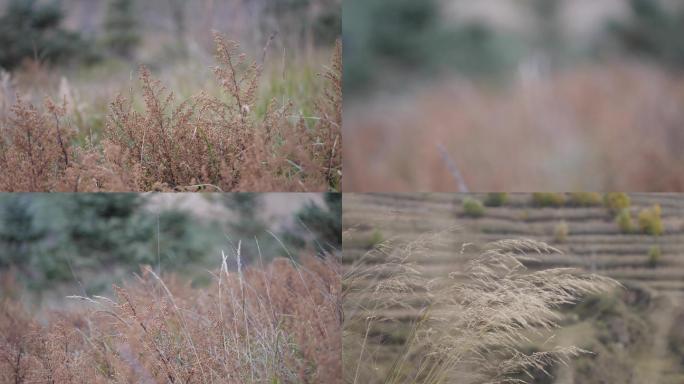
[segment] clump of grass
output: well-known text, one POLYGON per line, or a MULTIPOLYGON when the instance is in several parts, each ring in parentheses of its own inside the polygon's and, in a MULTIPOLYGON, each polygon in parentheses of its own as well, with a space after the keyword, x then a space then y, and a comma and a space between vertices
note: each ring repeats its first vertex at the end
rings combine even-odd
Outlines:
POLYGON ((554 229, 554 239, 556 243, 564 243, 567 239, 568 234, 569 236, 569 227, 567 223, 563 220, 564 221, 561 221, 557 224, 556 225, 554 229))
POLYGON ((603 199, 604 205, 609 212, 614 216, 618 214, 631 206, 631 200, 628 194, 621 192, 611 192, 605 194, 603 199))
POLYGON ((643 209, 639 212, 638 219, 639 227, 642 232, 649 235, 658 236, 662 235, 664 229, 661 217, 661 209, 659 204, 657 204, 652 207, 643 209))
POLYGON ((623 208, 619 213, 616 218, 617 224, 621 232, 627 234, 634 232, 634 227, 632 221, 631 213, 629 208, 623 208))
POLYGON ((472 198, 468 197, 463 200, 462 206, 464 214, 469 217, 476 218, 482 217, 485 212, 485 208, 479 200, 472 198))
POLYGON ((424 277, 415 261, 420 257, 430 257, 431 248, 439 242, 439 237, 424 237, 401 248, 382 247, 372 251, 352 266, 343 278, 343 301, 345 309, 344 340, 345 381, 349 383, 447 383, 456 380, 460 383, 487 383, 526 382, 519 378, 533 371, 546 372, 548 367, 589 352, 576 347, 557 347, 533 353, 524 353, 523 344, 530 342, 531 335, 547 335, 548 331, 559 327, 559 307, 578 303, 584 296, 606 292, 619 285, 611 279, 566 268, 547 269, 529 272, 522 261, 542 258, 561 251, 542 243, 530 240, 504 240, 487 245, 480 255, 468 262, 464 269, 433 279, 424 277), (379 362, 374 359, 385 338, 387 328, 392 324, 405 329, 401 342, 392 345, 392 355, 379 362))
POLYGON ((500 207, 505 205, 508 201, 508 193, 502 192, 495 193, 488 193, 484 200, 484 205, 488 207, 500 207))
POLYGON ((540 207, 562 207, 566 201, 565 194, 561 193, 546 193, 538 192, 532 194, 532 205, 540 207))
POLYGON ((44 325, 32 318, 13 302, 3 301, 0 310, 0 354, 6 358, 0 359, 0 382, 109 383, 115 382, 174 383, 256 383, 339 382, 341 376, 340 343, 341 312, 339 306, 340 280, 337 263, 316 257, 303 258, 301 265, 286 259, 276 259, 263 268, 241 266, 238 252, 237 271, 229 271, 225 255, 221 269, 215 272, 213 284, 205 289, 196 289, 172 276, 163 279, 147 266, 136 280, 114 287, 115 297, 71 297, 87 304, 88 310, 54 313, 44 325))
POLYGON ((570 193, 569 204, 580 207, 587 207, 600 206, 603 201, 601 194, 594 192, 574 192, 570 193))
POLYGON ((654 245, 649 248, 648 257, 648 261, 647 263, 649 267, 653 268, 657 267, 660 263, 662 259, 662 253, 661 249, 659 245, 654 245))
POLYGON ((48 101, 45 114, 32 106, 20 102, 13 110, 14 118, 3 124, 0 133, 0 168, 12 170, 0 176, 0 187, 7 191, 194 191, 207 189, 222 191, 313 191, 338 190, 341 183, 341 70, 341 44, 337 44, 331 66, 322 77, 326 85, 322 95, 314 106, 314 116, 304 116, 291 101, 269 100, 263 113, 256 112, 263 65, 240 53, 238 44, 215 34, 217 64, 213 72, 223 93, 219 96, 211 96, 203 91, 181 102, 144 68, 140 70, 144 111, 133 109, 133 100, 118 96, 112 101, 101 143, 89 143, 82 149, 71 141, 71 129, 65 118, 65 110, 48 101))

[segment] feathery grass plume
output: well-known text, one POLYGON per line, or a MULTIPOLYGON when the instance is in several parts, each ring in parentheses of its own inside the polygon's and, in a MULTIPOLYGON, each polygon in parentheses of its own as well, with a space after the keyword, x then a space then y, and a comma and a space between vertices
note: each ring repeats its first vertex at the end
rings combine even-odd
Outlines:
POLYGON ((89 308, 82 312, 61 312, 51 315, 44 325, 34 320, 15 302, 5 299, 0 307, 0 382, 118 383, 123 382, 166 383, 299 383, 316 382, 335 383, 341 380, 341 344, 340 276, 337 263, 332 258, 302 257, 301 264, 285 259, 276 259, 263 268, 242 265, 238 271, 228 271, 225 255, 221 268, 214 273, 215 283, 205 288, 196 289, 172 276, 162 278, 149 267, 143 267, 142 274, 120 286, 114 286, 114 298, 70 296, 89 308))
POLYGON ((566 268, 557 268, 534 271, 527 270, 523 262, 561 252, 551 246, 532 240, 504 240, 489 244, 460 270, 443 277, 428 279, 420 272, 420 266, 413 261, 420 257, 429 257, 432 248, 438 244, 440 237, 431 235, 404 246, 381 245, 353 264, 343 278, 343 299, 345 304, 344 345, 345 381, 352 383, 446 383, 458 378, 458 383, 506 383, 525 382, 524 377, 532 372, 547 372, 549 366, 565 362, 572 357, 591 352, 575 347, 554 347, 549 350, 527 354, 523 352, 523 345, 538 337, 547 337, 559 324, 561 317, 557 310, 561 307, 579 302, 583 296, 605 292, 620 285, 611 279, 566 268), (390 356, 382 356, 379 350, 391 350, 390 356))

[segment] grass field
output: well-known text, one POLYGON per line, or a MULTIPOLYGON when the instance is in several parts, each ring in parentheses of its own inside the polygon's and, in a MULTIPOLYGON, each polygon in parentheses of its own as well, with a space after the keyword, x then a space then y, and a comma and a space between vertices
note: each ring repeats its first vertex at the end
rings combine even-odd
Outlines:
POLYGON ((264 383, 339 382, 341 375, 340 345, 339 274, 336 262, 332 259, 304 258, 298 263, 285 259, 276 259, 266 265, 240 266, 239 247, 234 255, 225 255, 222 267, 211 273, 212 282, 205 288, 193 288, 179 276, 159 276, 150 268, 142 268, 141 273, 113 289, 113 296, 69 296, 74 303, 67 309, 31 314, 23 309, 13 288, 10 275, 4 275, 0 314, 0 383, 52 382, 57 383, 112 383, 127 382, 156 383, 264 383), (228 270, 227 257, 238 258, 238 270, 228 270))
POLYGON ((316 191, 339 190, 341 175, 341 71, 341 46, 337 48, 331 64, 282 68, 278 76, 274 67, 266 68, 261 61, 243 56, 237 44, 216 34, 217 65, 214 69, 214 81, 200 80, 212 72, 205 68, 198 77, 189 76, 199 70, 191 67, 177 68, 170 87, 155 79, 148 69, 140 68, 138 81, 130 81, 130 91, 120 94, 122 88, 97 82, 105 90, 93 88, 96 78, 81 89, 62 77, 57 94, 49 88, 51 74, 37 67, 31 76, 34 94, 46 98, 44 102, 37 103, 23 95, 20 86, 14 87, 11 75, 6 74, 0 116, 1 131, 0 162, 4 170, 0 189, 7 191, 196 191, 201 190, 224 191, 316 191))
MULTIPOLYGON (((443 232, 438 241, 427 242, 421 252, 407 258, 426 280, 463 276, 465 265, 483 250, 486 243, 499 240, 528 238, 546 242, 560 250, 563 254, 551 254, 526 263, 531 272, 558 267, 574 267, 618 280, 625 287, 614 293, 588 297, 575 306, 563 308, 561 318, 562 327, 557 331, 555 340, 545 344, 535 341, 526 346, 528 352, 555 346, 574 345, 593 351, 595 355, 570 360, 569 365, 550 365, 551 378, 541 375, 526 379, 536 383, 588 383, 611 382, 640 383, 679 383, 684 377, 681 350, 676 346, 684 296, 684 199, 677 195, 659 194, 630 194, 633 218, 640 210, 660 204, 664 231, 660 236, 621 232, 615 220, 598 198, 595 206, 583 207, 571 206, 569 194, 565 206, 542 208, 534 205, 530 194, 511 194, 502 207, 485 207, 480 217, 465 214, 463 201, 469 198, 484 201, 487 195, 425 194, 345 194, 344 199, 344 247, 343 264, 347 269, 363 258, 373 266, 374 259, 364 255, 370 250, 387 243, 406 244, 427 234, 443 232), (657 256, 650 256, 656 246, 659 251, 657 256)), ((398 306, 390 307, 385 315, 390 318, 385 328, 370 336, 366 360, 376 363, 376 376, 368 376, 361 380, 383 380, 382 374, 402 349, 409 329, 419 312, 430 300, 421 290, 410 290, 410 295, 396 300, 412 304, 408 309, 398 306)), ((345 348, 345 369, 353 369, 359 349, 345 348)), ((345 328, 345 344, 359 329, 345 328)))
POLYGON ((649 65, 618 62, 603 65, 589 64, 529 78, 521 77, 506 85, 486 85, 468 79, 448 78, 435 81, 402 95, 381 95, 360 105, 352 103, 345 111, 345 190, 362 192, 460 191, 448 163, 455 164, 471 191, 499 190, 512 192, 536 190, 555 191, 580 190, 681 191, 684 187, 680 167, 684 160, 679 149, 684 139, 679 128, 683 118, 678 106, 684 99, 684 83, 680 75, 669 75, 649 65), (442 145, 451 160, 446 160, 438 145, 442 145))

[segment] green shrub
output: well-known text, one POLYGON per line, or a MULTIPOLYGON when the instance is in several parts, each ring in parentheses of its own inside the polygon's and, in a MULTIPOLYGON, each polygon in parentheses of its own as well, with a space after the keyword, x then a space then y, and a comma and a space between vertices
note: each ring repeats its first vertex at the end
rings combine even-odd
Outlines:
POLYGON ((631 200, 629 196, 625 193, 621 192, 612 192, 604 194, 604 205, 612 215, 617 215, 625 209, 629 208, 631 204, 631 200))
POLYGON ((36 243, 44 239, 47 234, 46 230, 40 226, 40 224, 36 218, 36 209, 30 203, 30 199, 25 195, 4 195, 6 200, 4 204, 0 205, 0 268, 16 267, 21 271, 28 267, 32 257, 37 251, 36 243))
POLYGON ((115 268, 134 269, 140 264, 156 265, 160 263, 167 269, 184 268, 206 256, 210 250, 208 246, 208 229, 187 212, 173 209, 161 209, 153 215, 145 209, 146 199, 142 194, 79 194, 35 194, 0 195, 0 268, 16 267, 20 275, 31 282, 31 287, 45 287, 56 281, 71 279, 81 271, 102 268, 115 268))
POLYGON ((11 0, 8 4, 4 15, 0 16, 0 60, 0 67, 7 69, 12 69, 20 65, 24 59, 36 59, 52 63, 78 59, 93 59, 95 55, 92 49, 92 45, 86 42, 78 33, 61 28, 60 24, 65 17, 57 2, 39 2, 35 0, 11 0))
POLYGON ((138 31, 138 22, 136 18, 136 13, 133 0, 109 0, 105 22, 105 29, 106 33, 105 42, 108 47, 116 54, 125 58, 132 58, 134 49, 140 42, 140 37, 138 31))
POLYGON ((366 91, 384 80, 388 83, 388 71, 403 71, 403 76, 430 75, 437 69, 445 68, 473 76, 497 75, 514 66, 521 52, 517 49, 521 40, 512 35, 503 34, 484 23, 477 21, 454 23, 443 18, 443 1, 437 0, 345 0, 342 22, 345 49, 344 82, 345 93, 350 92, 366 91))
POLYGON ((566 200, 565 194, 561 193, 545 193, 539 192, 537 193, 533 193, 532 198, 532 204, 539 207, 560 207, 564 205, 566 200))
POLYGON ((664 230, 663 224, 661 218, 661 209, 659 204, 657 204, 652 207, 643 209, 639 212, 638 221, 641 232, 649 235, 658 236, 662 234, 664 230))
MULTIPOLYGON (((297 220, 306 227, 306 233, 315 237, 310 241, 315 249, 324 253, 331 253, 341 249, 342 245, 342 228, 341 224, 342 210, 342 195, 339 193, 326 193, 324 196, 324 206, 311 202, 307 203, 296 215, 297 220)), ((296 236, 296 234, 291 235, 296 236)))
POLYGON ((676 9, 671 9, 659 0, 630 0, 630 17, 620 22, 614 21, 609 24, 609 29, 620 45, 627 52, 647 57, 670 67, 680 70, 684 68, 684 45, 679 37, 684 35, 684 7, 677 3, 676 9))
POLYGON ((276 1, 264 1, 261 10, 264 14, 260 21, 262 28, 267 31, 278 30, 281 39, 288 45, 299 44, 303 43, 306 35, 311 33, 312 43, 319 45, 333 45, 341 33, 342 12, 341 1, 335 0, 278 0, 276 1), (313 13, 309 11, 314 6, 318 8, 319 12, 313 13))
POLYGON ((650 247, 648 254, 648 263, 647 263, 649 267, 653 268, 657 267, 660 263, 662 258, 662 254, 661 249, 659 245, 654 245, 650 247))
POLYGON ((564 221, 560 221, 555 227, 554 232, 554 236, 555 242, 560 243, 562 243, 566 241, 569 233, 569 229, 568 224, 564 221))
POLYGON ((488 207, 498 207, 502 206, 506 204, 508 200, 508 193, 498 192, 500 193, 488 193, 484 201, 484 205, 488 207))
POLYGON ((483 216, 485 211, 484 207, 480 201, 469 197, 463 200, 463 209, 466 216, 475 218, 483 216))
POLYGON ((602 197, 600 193, 594 192, 574 192, 570 194, 569 203, 574 206, 586 207, 599 206, 602 204, 602 197))
POLYGON ((616 221, 621 232, 626 234, 631 233, 634 231, 630 209, 626 208, 622 210, 617 216, 616 221))

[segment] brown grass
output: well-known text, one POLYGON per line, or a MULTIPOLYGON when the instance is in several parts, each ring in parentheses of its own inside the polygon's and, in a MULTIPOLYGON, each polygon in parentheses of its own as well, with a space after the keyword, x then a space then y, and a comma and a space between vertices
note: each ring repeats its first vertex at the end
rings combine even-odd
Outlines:
POLYGON ((261 77, 262 65, 240 53, 238 44, 216 34, 217 64, 213 71, 223 93, 219 97, 203 92, 180 102, 143 66, 140 71, 144 109, 134 109, 134 101, 121 95, 115 97, 111 105, 101 144, 90 143, 84 148, 72 144, 73 131, 65 109, 47 100, 43 111, 20 100, 12 109, 12 117, 5 122, 0 121, 0 168, 7 171, 0 174, 0 189, 4 191, 193 191, 200 190, 237 191, 316 191, 339 190, 341 182, 341 44, 337 44, 331 67, 323 76, 326 86, 325 97, 316 104, 316 116, 302 116, 291 102, 271 101, 263 117, 254 113, 261 77))
POLYGON ((657 191, 684 191, 684 176, 679 170, 684 164, 681 148, 684 143, 681 127, 684 122, 684 115, 679 107, 684 101, 684 77, 666 74, 651 66, 627 63, 610 63, 610 67, 593 65, 578 66, 534 80, 521 79, 506 87, 494 89, 467 81, 442 81, 441 85, 427 87, 411 95, 367 102, 363 108, 349 105, 345 119, 345 190, 364 191, 458 191, 458 186, 437 146, 442 143, 457 166, 471 191, 559 191, 582 190, 657 191))
POLYGON ((225 265, 214 274, 214 281, 208 289, 194 289, 171 275, 162 281, 150 268, 144 268, 142 275, 120 287, 114 286, 114 298, 72 296, 86 305, 87 309, 50 313, 45 321, 39 321, 29 315, 15 301, 4 298, 0 310, 0 383, 120 383, 127 382, 150 383, 333 383, 341 381, 341 347, 340 343, 341 313, 339 308, 340 280, 337 263, 312 257, 304 258, 300 266, 285 259, 276 259, 264 268, 251 267, 230 272, 225 265))

